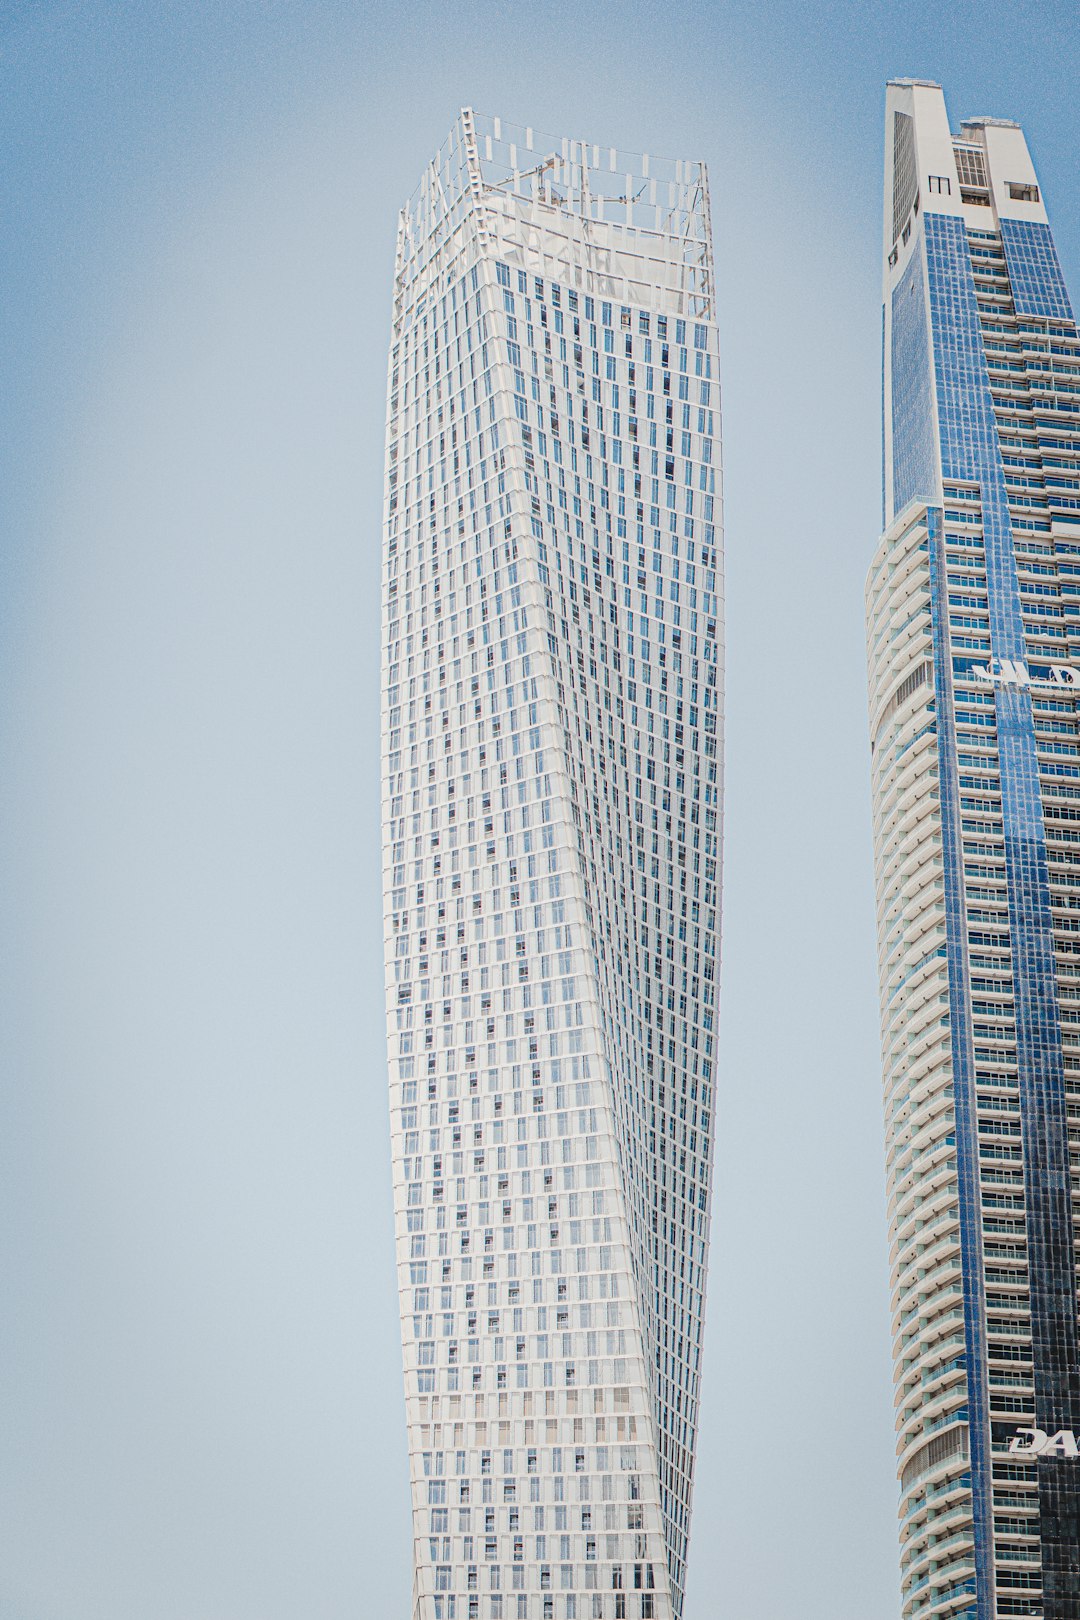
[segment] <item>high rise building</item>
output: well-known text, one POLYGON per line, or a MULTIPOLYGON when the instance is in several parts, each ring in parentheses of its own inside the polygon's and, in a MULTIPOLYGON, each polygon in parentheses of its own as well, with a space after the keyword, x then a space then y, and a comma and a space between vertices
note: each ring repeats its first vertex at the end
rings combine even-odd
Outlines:
POLYGON ((1077 1223, 1080 1208, 1080 343, 1024 133, 1005 119, 973 118, 952 134, 939 86, 905 79, 887 87, 884 249, 884 529, 867 586, 870 714, 893 1304, 904 1616, 999 1617, 1080 1618, 1080 1363, 1077 1348, 1077 1223))
POLYGON ((539 134, 464 111, 400 217, 389 373, 383 585, 383 842, 393 1174, 413 1515, 415 1620, 668 1620, 682 1611, 696 1437, 713 1142, 721 823, 722 610, 719 397, 707 177, 700 162, 661 160, 539 134))

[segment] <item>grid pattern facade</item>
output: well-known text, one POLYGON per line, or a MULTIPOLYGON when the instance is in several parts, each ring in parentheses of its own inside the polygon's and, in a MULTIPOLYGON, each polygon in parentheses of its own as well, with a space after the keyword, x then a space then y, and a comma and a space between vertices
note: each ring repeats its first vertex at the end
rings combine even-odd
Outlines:
POLYGON ((936 486, 937 460, 932 414, 926 408, 930 392, 930 355, 926 308, 925 255, 921 241, 913 252, 906 270, 892 291, 891 304, 892 387, 891 414, 893 433, 893 503, 900 510, 915 498, 930 499, 936 486))
POLYGON ((1007 264, 1015 311, 1018 316, 1036 316, 1051 320, 1073 322, 1072 309, 1049 227, 1041 222, 1002 220, 1001 225, 1002 244, 1007 264))
POLYGON ((718 372, 705 170, 546 136, 464 112, 401 217, 389 375, 383 593, 383 820, 390 1092, 396 1231, 413 1508, 414 1620, 678 1620, 685 1578, 698 1407, 713 1141, 721 822, 722 600, 718 372))
POLYGON ((868 579, 870 701, 890 1217, 893 1241, 894 1331, 904 1616, 1022 1616, 1075 1620, 1080 1614, 1080 1395, 1077 1348, 1076 1221, 1080 1212, 1080 793, 1080 348, 1046 222, 997 216, 1000 197, 1039 204, 1025 146, 993 121, 965 126, 963 142, 951 144, 939 89, 905 83, 889 87, 889 116, 914 116, 920 186, 900 237, 886 242, 886 326, 923 247, 926 330, 891 328, 892 399, 905 398, 933 355, 933 384, 923 414, 935 424, 938 467, 933 490, 912 490, 903 473, 911 410, 886 419, 887 526, 868 579))

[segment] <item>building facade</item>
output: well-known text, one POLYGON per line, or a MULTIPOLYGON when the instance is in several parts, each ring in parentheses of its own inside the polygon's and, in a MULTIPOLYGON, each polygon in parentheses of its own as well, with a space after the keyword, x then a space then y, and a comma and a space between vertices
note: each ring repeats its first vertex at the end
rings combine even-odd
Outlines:
POLYGON ((892 1283, 904 1616, 997 1617, 1080 1618, 1080 1371, 1077 1349, 1076 1219, 1080 1213, 1080 552, 1080 342, 1023 131, 1008 121, 979 117, 952 133, 939 86, 900 80, 887 90, 884 247, 884 532, 867 579, 870 714, 892 1283))
POLYGON ((722 594, 718 370, 707 180, 704 168, 541 135, 464 111, 400 217, 389 373, 383 583, 383 846, 393 1179, 413 1514, 414 1620, 673 1620, 682 1612, 697 1424, 713 1142, 721 836, 722 594))

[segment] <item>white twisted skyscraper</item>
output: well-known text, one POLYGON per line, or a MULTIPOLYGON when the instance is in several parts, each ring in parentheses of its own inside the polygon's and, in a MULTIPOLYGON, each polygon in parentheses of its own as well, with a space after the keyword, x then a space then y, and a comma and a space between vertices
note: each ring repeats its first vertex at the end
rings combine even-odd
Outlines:
POLYGON ((414 1620, 669 1620, 682 1610, 697 1418, 712 1151, 721 827, 722 586, 718 376, 707 183, 705 169, 537 135, 464 111, 400 218, 389 383, 383 605, 383 844, 394 1189, 414 1525, 414 1620))

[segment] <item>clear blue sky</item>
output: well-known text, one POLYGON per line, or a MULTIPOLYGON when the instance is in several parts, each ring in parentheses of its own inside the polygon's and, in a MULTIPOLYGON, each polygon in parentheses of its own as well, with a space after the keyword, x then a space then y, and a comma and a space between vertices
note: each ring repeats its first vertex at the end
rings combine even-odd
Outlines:
POLYGON ((1076 158, 1077 15, 1074 3, 840 4, 416 4, 400 11, 341 0, 11 1, 0 12, 0 154, 5 218, 0 326, 0 1285, 4 1302, 0 1468, 0 1620, 406 1620, 409 1534, 385 1112, 377 779, 378 581, 383 395, 396 210, 461 104, 609 144, 709 160, 721 297, 728 547, 729 723, 720 1125, 703 1417, 687 1620, 891 1620, 898 1612, 861 588, 879 524, 881 118, 885 78, 909 74, 943 81, 953 116, 1012 116, 1026 124, 1074 296, 1080 296, 1080 194, 1076 158))

